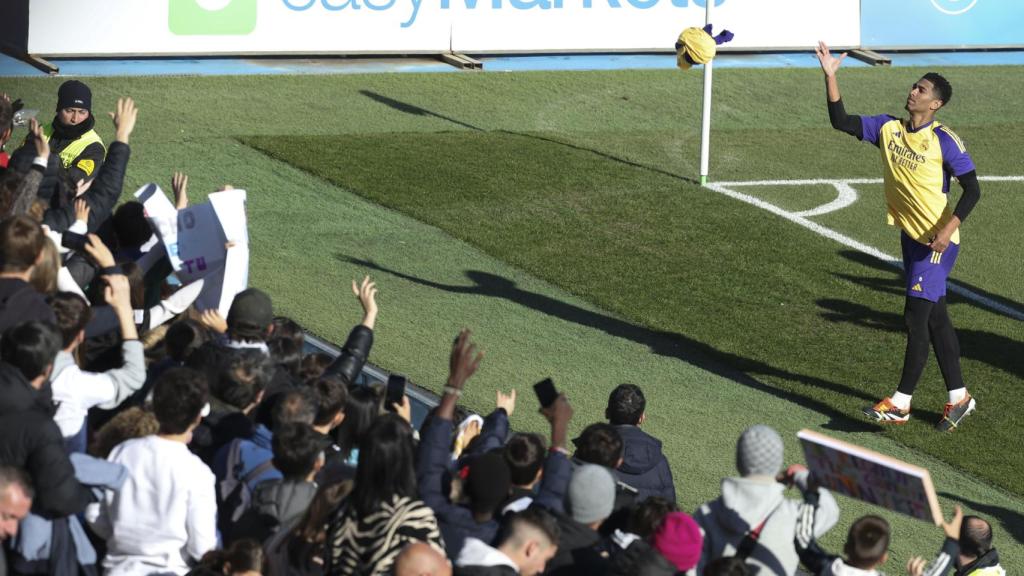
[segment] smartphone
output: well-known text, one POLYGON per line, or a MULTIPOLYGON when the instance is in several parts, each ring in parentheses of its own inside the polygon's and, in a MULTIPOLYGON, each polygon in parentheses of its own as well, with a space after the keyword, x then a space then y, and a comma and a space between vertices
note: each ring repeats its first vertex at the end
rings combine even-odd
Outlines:
POLYGON ((407 377, 399 374, 391 374, 388 378, 386 390, 386 400, 385 405, 390 410, 393 404, 402 404, 407 382, 407 377))
POLYGON ((551 378, 547 378, 534 385, 534 390, 537 396, 539 402, 542 407, 546 408, 555 402, 558 396, 558 393, 551 378))
POLYGON ((71 232, 63 232, 61 242, 62 246, 71 250, 84 253, 85 247, 87 243, 87 237, 83 235, 71 232))

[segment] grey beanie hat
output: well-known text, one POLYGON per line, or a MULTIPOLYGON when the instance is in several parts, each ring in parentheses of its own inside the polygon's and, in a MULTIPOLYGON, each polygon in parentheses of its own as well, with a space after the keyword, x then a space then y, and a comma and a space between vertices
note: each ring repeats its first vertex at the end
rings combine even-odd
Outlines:
POLYGON ((738 440, 736 450, 736 464, 738 472, 744 477, 754 475, 776 476, 782 467, 784 462, 784 448, 782 439, 776 431, 767 425, 754 425, 743 432, 738 440))
POLYGON ((612 473, 605 467, 593 464, 584 464, 574 469, 568 489, 568 497, 573 520, 582 524, 589 524, 606 519, 610 516, 614 508, 616 481, 612 473))

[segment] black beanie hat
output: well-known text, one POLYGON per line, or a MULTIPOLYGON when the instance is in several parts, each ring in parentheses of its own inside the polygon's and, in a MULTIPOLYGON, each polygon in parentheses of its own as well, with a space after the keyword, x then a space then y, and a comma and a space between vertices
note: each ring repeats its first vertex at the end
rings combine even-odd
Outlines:
POLYGON ((58 97, 57 110, 61 110, 67 108, 80 108, 91 111, 91 91, 87 85, 77 80, 70 80, 63 83, 58 90, 58 97))

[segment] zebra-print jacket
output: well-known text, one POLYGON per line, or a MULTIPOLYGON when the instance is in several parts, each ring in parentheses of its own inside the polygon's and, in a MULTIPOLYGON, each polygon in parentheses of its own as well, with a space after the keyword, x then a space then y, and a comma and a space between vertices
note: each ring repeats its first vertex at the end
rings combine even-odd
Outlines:
POLYGON ((421 501, 413 498, 396 496, 373 513, 358 519, 352 506, 342 506, 331 523, 327 542, 329 550, 326 576, 366 576, 387 574, 391 569, 396 557, 407 544, 414 541, 424 541, 445 555, 445 549, 434 512, 421 501))

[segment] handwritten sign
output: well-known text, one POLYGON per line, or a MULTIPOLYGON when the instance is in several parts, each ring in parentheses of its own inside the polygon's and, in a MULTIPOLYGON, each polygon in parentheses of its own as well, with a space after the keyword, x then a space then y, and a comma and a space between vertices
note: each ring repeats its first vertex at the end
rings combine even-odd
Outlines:
POLYGON ((135 196, 144 206, 147 219, 164 246, 175 274, 186 285, 201 279, 205 280, 203 289, 195 304, 199 310, 216 309, 226 318, 235 294, 247 288, 249 256, 247 225, 245 208, 246 194, 245 190, 229 190, 210 194, 208 203, 193 205, 178 211, 156 184, 148 184, 137 191, 135 196))
POLYGON ((940 525, 942 517, 934 487, 928 470, 864 448, 805 429, 798 433, 811 475, 822 487, 897 512, 940 525))

